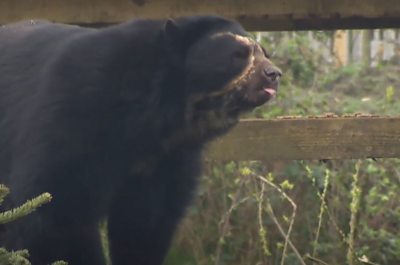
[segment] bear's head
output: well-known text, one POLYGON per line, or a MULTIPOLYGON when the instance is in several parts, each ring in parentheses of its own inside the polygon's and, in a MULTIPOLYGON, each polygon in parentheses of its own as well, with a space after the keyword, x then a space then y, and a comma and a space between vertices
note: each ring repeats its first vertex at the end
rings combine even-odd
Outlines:
POLYGON ((166 35, 171 39, 175 50, 179 50, 181 55, 183 78, 183 84, 187 107, 186 112, 186 120, 192 127, 204 132, 217 131, 223 132, 237 122, 239 114, 252 109, 265 103, 276 95, 282 73, 280 69, 273 64, 263 47, 251 38, 238 23, 224 18, 212 16, 208 17, 203 16, 178 19, 177 21, 168 20, 165 26, 166 35))
POLYGON ((249 37, 235 34, 230 32, 217 32, 206 37, 196 42, 189 50, 186 57, 187 88, 189 88, 192 96, 195 101, 200 102, 208 99, 222 96, 224 99, 224 103, 229 103, 232 108, 241 111, 247 110, 263 104, 275 96, 279 85, 279 80, 282 74, 280 70, 271 62, 263 47, 249 37))

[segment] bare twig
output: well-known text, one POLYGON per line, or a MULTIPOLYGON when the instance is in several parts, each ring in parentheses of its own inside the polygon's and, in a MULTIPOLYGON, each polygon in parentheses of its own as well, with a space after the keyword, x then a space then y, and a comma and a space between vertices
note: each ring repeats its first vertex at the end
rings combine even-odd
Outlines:
POLYGON ((315 238, 314 240, 312 256, 315 257, 316 255, 316 251, 319 238, 320 232, 321 229, 323 216, 325 208, 324 206, 326 205, 325 201, 327 190, 329 183, 329 171, 327 168, 325 171, 325 175, 324 186, 323 191, 321 195, 318 192, 321 201, 320 208, 320 210, 318 218, 318 225, 315 238))
POLYGON ((244 178, 241 178, 240 182, 239 187, 236 192, 232 199, 232 203, 229 209, 225 214, 221 221, 222 226, 217 248, 215 257, 215 261, 214 264, 217 265, 220 263, 220 258, 222 251, 222 246, 229 227, 229 223, 231 215, 234 209, 235 209, 241 204, 247 201, 248 197, 246 197, 240 200, 239 199, 242 188, 244 184, 244 178))
POLYGON ((258 212, 259 230, 259 234, 262 246, 263 252, 265 256, 270 256, 271 254, 268 247, 268 243, 266 239, 266 230, 263 224, 262 212, 263 212, 264 193, 265 189, 265 184, 263 181, 261 184, 261 189, 259 197, 257 197, 258 203, 258 212))
POLYGON ((305 257, 306 258, 314 262, 324 265, 329 265, 329 264, 319 259, 309 255, 310 254, 306 254, 305 257))
POLYGON ((285 242, 284 247, 282 253, 281 265, 283 265, 286 254, 287 245, 289 244, 289 246, 290 246, 302 265, 306 265, 303 259, 300 254, 292 243, 289 238, 292 230, 296 213, 297 206, 294 202, 283 190, 273 183, 267 179, 261 176, 258 176, 259 179, 271 186, 279 192, 284 198, 288 200, 291 205, 292 205, 293 209, 292 215, 290 220, 289 227, 287 233, 285 233, 285 232, 280 224, 273 211, 272 205, 270 203, 268 199, 267 202, 267 210, 276 225, 277 225, 278 229, 285 239, 285 242))
POLYGON ((355 164, 355 172, 353 175, 353 180, 352 187, 353 185, 351 192, 352 200, 350 204, 351 218, 349 223, 350 229, 350 231, 348 235, 348 243, 347 262, 349 265, 353 265, 355 260, 355 253, 354 249, 355 243, 355 231, 357 224, 357 215, 359 210, 360 204, 361 188, 359 185, 359 172, 361 164, 361 160, 357 160, 359 161, 355 164))

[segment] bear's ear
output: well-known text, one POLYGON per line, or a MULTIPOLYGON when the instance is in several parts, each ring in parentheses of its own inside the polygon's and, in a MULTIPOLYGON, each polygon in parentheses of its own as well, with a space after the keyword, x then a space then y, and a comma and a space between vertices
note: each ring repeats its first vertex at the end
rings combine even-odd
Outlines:
POLYGON ((183 34, 182 30, 178 24, 177 23, 177 22, 172 19, 169 19, 165 22, 164 27, 164 35, 167 49, 171 52, 177 53, 175 52, 181 53, 183 48, 183 34))
POLYGON ((177 23, 172 19, 168 19, 165 24, 164 27, 164 32, 166 37, 172 39, 179 39, 181 34, 180 29, 177 23))

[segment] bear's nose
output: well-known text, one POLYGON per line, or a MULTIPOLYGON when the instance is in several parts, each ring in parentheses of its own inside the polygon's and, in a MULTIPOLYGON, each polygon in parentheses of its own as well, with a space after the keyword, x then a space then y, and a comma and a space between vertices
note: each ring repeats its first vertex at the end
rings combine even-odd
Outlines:
POLYGON ((264 73, 269 80, 274 81, 279 81, 279 80, 282 75, 282 71, 278 68, 274 66, 270 66, 270 67, 264 69, 264 73))

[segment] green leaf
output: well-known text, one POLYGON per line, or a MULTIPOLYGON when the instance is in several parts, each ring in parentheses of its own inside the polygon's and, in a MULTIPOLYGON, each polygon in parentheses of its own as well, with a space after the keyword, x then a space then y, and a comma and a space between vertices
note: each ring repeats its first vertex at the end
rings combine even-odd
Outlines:
POLYGON ((290 183, 289 180, 285 180, 281 183, 280 184, 281 188, 287 190, 292 190, 294 188, 294 184, 290 183))
POLYGON ((387 87, 386 90, 386 101, 389 103, 393 103, 394 99, 393 100, 394 96, 394 87, 391 85, 387 87))

